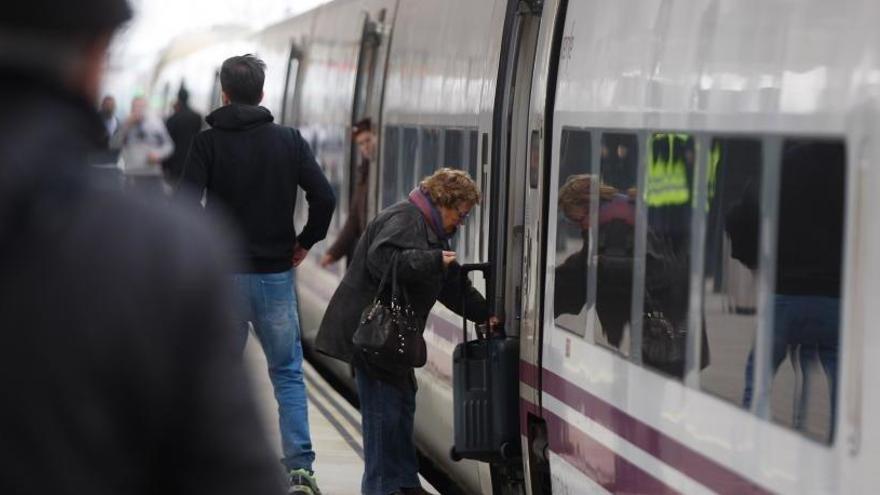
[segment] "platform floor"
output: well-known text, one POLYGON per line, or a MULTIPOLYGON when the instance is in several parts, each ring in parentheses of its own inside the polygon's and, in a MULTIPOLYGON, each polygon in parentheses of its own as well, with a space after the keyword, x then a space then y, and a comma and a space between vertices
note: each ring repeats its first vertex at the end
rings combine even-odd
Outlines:
MULTIPOLYGON (((359 412, 337 393, 309 364, 305 362, 304 369, 309 399, 309 416, 312 439, 316 454, 315 470, 319 485, 324 495, 356 495, 360 493, 360 481, 363 471, 363 449, 359 412)), ((277 407, 266 368, 265 358, 255 339, 250 336, 245 352, 245 365, 251 377, 267 433, 277 456, 281 454, 277 407)), ((433 494, 438 492, 422 478, 422 486, 433 494)))

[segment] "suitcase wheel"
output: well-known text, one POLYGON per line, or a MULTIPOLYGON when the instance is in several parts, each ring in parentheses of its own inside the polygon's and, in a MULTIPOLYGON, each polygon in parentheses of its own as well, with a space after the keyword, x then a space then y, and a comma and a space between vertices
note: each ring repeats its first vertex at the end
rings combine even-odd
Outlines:
POLYGON ((449 456, 452 461, 454 462, 458 462, 462 460, 463 458, 456 452, 455 447, 451 447, 449 452, 449 456))

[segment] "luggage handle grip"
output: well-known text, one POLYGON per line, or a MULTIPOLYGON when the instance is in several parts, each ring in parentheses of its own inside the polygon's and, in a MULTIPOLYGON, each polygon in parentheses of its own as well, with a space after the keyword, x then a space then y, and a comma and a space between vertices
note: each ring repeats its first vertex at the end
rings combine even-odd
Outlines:
MULTIPOLYGON (((463 325, 462 327, 463 337, 462 343, 467 343, 468 340, 467 335, 467 313, 466 309, 467 299, 467 294, 466 290, 467 286, 468 276, 471 272, 478 271, 483 273, 484 279, 488 281, 489 275, 492 265, 489 263, 473 263, 471 264, 465 264, 460 266, 460 277, 459 281, 460 285, 459 289, 462 297, 462 303, 463 325)), ((477 332, 477 336, 479 339, 479 332, 477 332)))

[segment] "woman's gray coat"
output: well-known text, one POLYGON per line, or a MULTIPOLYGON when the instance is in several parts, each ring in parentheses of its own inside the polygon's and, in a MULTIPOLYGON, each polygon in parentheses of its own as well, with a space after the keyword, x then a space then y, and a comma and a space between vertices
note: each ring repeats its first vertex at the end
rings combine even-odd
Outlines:
MULTIPOLYGON (((382 211, 367 227, 357 246, 349 268, 330 301, 318 332, 316 346, 319 352, 352 363, 353 348, 352 336, 358 325, 362 311, 374 299, 381 278, 394 253, 398 252, 398 282, 405 285, 413 308, 424 320, 437 300, 460 315, 462 300, 459 282, 459 265, 455 264, 445 270, 442 260, 444 243, 427 224, 420 210, 406 200, 382 211)), ((466 286, 468 318, 479 323, 488 320, 487 302, 468 282, 466 286)))

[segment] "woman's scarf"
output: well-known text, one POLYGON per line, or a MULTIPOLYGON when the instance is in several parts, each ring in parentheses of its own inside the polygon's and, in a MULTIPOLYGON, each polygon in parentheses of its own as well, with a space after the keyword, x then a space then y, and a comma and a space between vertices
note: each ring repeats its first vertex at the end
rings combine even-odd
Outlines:
POLYGON ((441 214, 428 193, 418 186, 409 193, 409 201, 417 207, 421 212, 427 223, 434 231, 440 240, 446 243, 452 234, 447 233, 444 229, 441 214))

